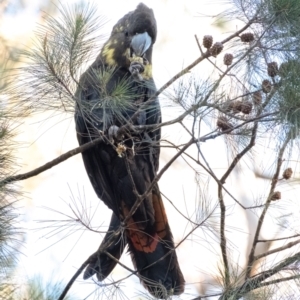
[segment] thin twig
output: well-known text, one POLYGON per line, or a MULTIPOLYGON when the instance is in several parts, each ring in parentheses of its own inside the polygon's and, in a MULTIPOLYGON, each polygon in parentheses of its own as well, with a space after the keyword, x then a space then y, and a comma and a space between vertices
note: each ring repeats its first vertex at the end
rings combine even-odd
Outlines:
MULTIPOLYGON (((300 257, 300 252, 299 252, 294 255, 290 257, 287 258, 281 262, 271 269, 261 273, 260 275, 253 277, 249 278, 240 286, 236 288, 230 290, 219 298, 219 300, 223 300, 228 299, 228 295, 232 295, 231 299, 238 299, 246 294, 252 290, 254 290, 262 286, 262 282, 272 276, 278 273, 294 263, 299 261, 300 257)), ((269 283, 265 283, 266 286, 269 283)))
POLYGON ((80 267, 75 273, 69 281, 65 287, 63 291, 59 297, 58 300, 63 300, 72 286, 75 281, 82 272, 86 267, 89 263, 93 262, 97 257, 98 253, 97 252, 93 254, 80 266, 80 267))
POLYGON ((278 181, 279 176, 282 163, 282 158, 285 150, 288 144, 291 139, 291 135, 292 134, 288 133, 286 139, 283 144, 279 152, 277 162, 276 170, 273 177, 268 197, 267 198, 265 206, 258 221, 257 229, 256 230, 248 260, 246 274, 245 278, 247 279, 250 276, 255 257, 254 255, 255 253, 256 245, 257 245, 260 233, 263 223, 266 214, 271 202, 271 198, 273 194, 278 181))
POLYGON ((196 42, 200 51, 201 55, 205 54, 204 53, 202 49, 201 44, 199 42, 197 35, 195 34, 194 36, 196 40, 196 42))
POLYGON ((296 234, 296 235, 286 237, 274 239, 262 240, 257 240, 257 242, 270 242, 282 240, 293 238, 298 237, 300 236, 300 234, 296 234))
POLYGON ((181 150, 177 152, 177 154, 172 157, 168 162, 160 171, 155 177, 154 179, 146 191, 139 197, 131 208, 129 213, 123 221, 126 224, 128 221, 132 216, 140 205, 141 203, 152 190, 155 185, 159 180, 165 172, 173 163, 178 157, 182 155, 182 153, 188 149, 195 141, 194 139, 191 139, 185 146, 181 148, 181 150))
POLYGON ((260 283, 258 287, 256 288, 260 288, 266 286, 272 285, 283 282, 292 280, 297 279, 299 279, 300 277, 300 275, 296 275, 292 276, 281 278, 274 280, 273 280, 266 282, 260 283))
MULTIPOLYGON (((248 145, 239 153, 238 153, 225 173, 221 178, 218 185, 218 197, 220 204, 221 214, 220 219, 220 245, 224 264, 225 286, 226 287, 230 286, 230 281, 229 266, 227 254, 227 243, 225 233, 226 206, 224 200, 222 190, 223 192, 223 186, 230 173, 231 173, 241 159, 255 144, 256 137, 258 125, 258 121, 255 121, 252 131, 251 138, 248 145)), ((259 117, 261 111, 257 112, 257 117, 259 117)))
POLYGON ((280 252, 300 243, 300 239, 297 240, 293 242, 289 242, 289 243, 285 245, 271 250, 261 254, 254 256, 254 260, 258 260, 263 257, 279 252, 280 252))

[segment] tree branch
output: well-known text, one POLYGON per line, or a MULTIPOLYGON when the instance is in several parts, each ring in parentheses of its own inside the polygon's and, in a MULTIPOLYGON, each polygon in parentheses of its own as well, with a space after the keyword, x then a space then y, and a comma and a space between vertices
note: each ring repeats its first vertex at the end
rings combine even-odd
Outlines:
POLYGON ((274 239, 264 240, 257 240, 257 242, 270 242, 282 240, 293 238, 298 237, 300 236, 300 234, 296 234, 296 235, 286 237, 274 239))
POLYGON ((103 137, 99 137, 83 145, 69 151, 65 153, 51 161, 33 170, 26 173, 10 176, 0 181, 0 187, 4 186, 5 185, 16 181, 23 180, 33 177, 51 168, 68 159, 73 156, 74 156, 91 148, 103 141, 103 137))
POLYGON ((278 155, 276 171, 275 172, 272 181, 268 197, 267 198, 265 206, 261 215, 259 219, 252 246, 249 256, 247 266, 246 275, 246 279, 249 277, 251 272, 254 261, 255 256, 254 256, 257 243, 258 243, 259 236, 263 223, 266 214, 271 202, 271 198, 274 192, 276 185, 278 181, 280 171, 282 163, 282 158, 285 150, 288 144, 291 139, 291 133, 289 132, 280 150, 278 155))
POLYGON ((293 242, 289 242, 289 243, 285 245, 271 250, 264 253, 260 254, 256 256, 254 256, 254 260, 259 260, 261 258, 275 253, 278 252, 285 250, 292 247, 292 246, 296 245, 300 243, 300 239, 298 240, 297 240, 293 242))
POLYGON ((299 261, 300 257, 300 252, 299 252, 294 255, 285 259, 283 261, 273 268, 260 274, 260 275, 250 278, 247 279, 244 283, 244 284, 234 289, 229 290, 222 295, 219 299, 219 300, 223 300, 228 299, 231 297, 230 299, 238 299, 245 295, 252 290, 254 290, 262 286, 262 282, 272 276, 283 270, 288 266, 294 263, 299 261))

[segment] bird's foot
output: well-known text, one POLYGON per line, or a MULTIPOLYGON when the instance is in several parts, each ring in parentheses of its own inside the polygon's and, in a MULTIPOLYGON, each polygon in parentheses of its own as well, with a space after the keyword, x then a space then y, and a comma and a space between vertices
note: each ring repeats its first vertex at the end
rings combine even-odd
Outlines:
POLYGON ((142 77, 141 73, 143 73, 145 69, 143 64, 141 62, 137 61, 132 61, 129 68, 130 73, 131 73, 135 80, 139 81, 143 81, 143 77, 142 77))
POLYGON ((123 138, 124 137, 122 133, 120 132, 120 128, 118 126, 114 125, 113 125, 109 127, 108 132, 108 137, 110 142, 112 143, 116 142, 116 143, 120 142, 123 138))

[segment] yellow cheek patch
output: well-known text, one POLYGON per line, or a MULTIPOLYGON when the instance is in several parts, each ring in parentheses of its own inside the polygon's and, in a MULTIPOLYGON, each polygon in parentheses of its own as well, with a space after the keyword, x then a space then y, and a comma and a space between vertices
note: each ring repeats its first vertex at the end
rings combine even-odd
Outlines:
POLYGON ((152 79, 152 65, 150 64, 148 64, 144 66, 145 69, 143 73, 141 74, 144 79, 149 80, 151 77, 152 79))
POLYGON ((103 48, 102 51, 102 55, 106 64, 110 65, 108 66, 112 66, 116 65, 116 62, 114 58, 114 49, 109 47, 111 46, 111 44, 109 41, 103 48))

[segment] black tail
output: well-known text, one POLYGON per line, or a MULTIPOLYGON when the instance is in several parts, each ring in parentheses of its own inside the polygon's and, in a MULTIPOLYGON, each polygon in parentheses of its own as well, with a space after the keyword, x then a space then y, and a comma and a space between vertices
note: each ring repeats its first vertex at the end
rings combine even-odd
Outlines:
POLYGON ((150 228, 146 228, 142 232, 137 225, 129 222, 128 239, 129 250, 131 254, 132 260, 140 276, 140 278, 145 288, 156 298, 165 299, 170 295, 180 295, 184 290, 184 279, 178 263, 172 234, 169 226, 161 196, 157 185, 155 185, 152 192, 152 200, 155 216, 155 222, 150 228))
MULTIPOLYGON (((145 288, 156 298, 165 299, 170 295, 180 295, 184 290, 184 284, 185 282, 178 263, 172 234, 169 226, 164 207, 157 184, 152 191, 152 202, 155 218, 154 224, 148 224, 147 228, 141 229, 138 223, 134 222, 133 218, 130 218, 127 223, 126 238, 124 235, 115 233, 120 226, 120 220, 114 213, 112 216, 109 230, 99 248, 105 250, 118 260, 128 241, 129 250, 134 265, 138 272, 139 277, 145 288), (112 241, 107 247, 103 248, 104 244, 112 237, 112 241)), ((84 280, 96 273, 99 281, 104 280, 118 263, 99 250, 99 254, 95 260, 89 264, 84 274, 84 280)), ((129 213, 128 209, 123 208, 123 214, 125 217, 129 213)))
POLYGON ((167 295, 180 295, 184 290, 184 279, 180 269, 174 247, 173 237, 168 227, 168 232, 164 239, 159 241, 153 253, 147 253, 136 250, 129 240, 129 248, 134 265, 139 272, 140 278, 145 288, 154 296, 161 299, 167 299, 167 295))
POLYGON ((120 233, 121 234, 116 234, 116 230, 120 228, 120 221, 118 217, 113 213, 111 219, 110 225, 108 231, 99 247, 98 252, 96 256, 95 260, 90 263, 85 270, 83 278, 87 279, 92 276, 96 273, 99 281, 103 281, 112 271, 116 265, 122 254, 126 245, 126 237, 120 233), (112 259, 104 253, 102 253, 99 250, 104 250, 117 259, 115 260, 112 259), (105 247, 105 246, 109 240, 109 244, 105 247))

